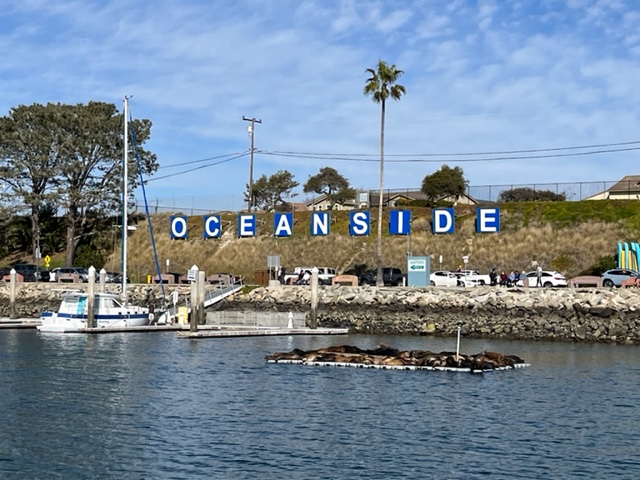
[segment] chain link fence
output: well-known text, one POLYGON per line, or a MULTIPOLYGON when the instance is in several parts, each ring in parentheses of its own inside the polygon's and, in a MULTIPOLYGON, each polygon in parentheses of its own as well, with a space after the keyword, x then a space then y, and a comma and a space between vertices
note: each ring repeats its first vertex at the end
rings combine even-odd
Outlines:
MULTIPOLYGON (((640 189, 638 180, 621 181, 565 182, 550 183, 475 185, 468 186, 466 194, 481 203, 490 202, 497 202, 503 192, 516 189, 527 188, 536 191, 549 191, 559 195, 563 193, 568 201, 575 201, 584 200, 601 194, 615 187, 615 199, 640 199, 640 189)), ((247 207, 243 195, 211 195, 204 196, 161 197, 149 199, 149 209, 151 214, 166 213, 181 213, 187 215, 202 215, 220 212, 238 212, 247 207)), ((405 196, 409 198, 424 198, 419 186, 414 188, 384 189, 385 204, 388 199, 397 196, 405 196)), ((358 195, 364 194, 372 204, 377 204, 379 190, 361 191, 358 195)), ((137 211, 144 211, 144 204, 142 199, 136 199, 136 207, 137 211)))

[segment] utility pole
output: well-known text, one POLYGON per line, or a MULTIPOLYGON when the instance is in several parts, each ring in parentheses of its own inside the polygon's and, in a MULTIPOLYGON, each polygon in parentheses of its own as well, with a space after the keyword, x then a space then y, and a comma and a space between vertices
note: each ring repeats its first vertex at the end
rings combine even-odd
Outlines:
POLYGON ((262 123, 262 121, 253 117, 249 118, 243 116, 242 120, 251 122, 248 128, 248 132, 250 137, 250 168, 249 183, 248 206, 248 211, 251 212, 253 205, 253 172, 254 150, 254 127, 255 123, 262 123))

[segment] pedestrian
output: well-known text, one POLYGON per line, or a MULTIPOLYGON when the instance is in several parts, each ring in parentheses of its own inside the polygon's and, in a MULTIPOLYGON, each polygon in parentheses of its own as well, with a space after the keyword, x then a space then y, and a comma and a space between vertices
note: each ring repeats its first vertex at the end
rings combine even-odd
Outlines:
POLYGON ((280 284, 284 284, 285 282, 286 267, 282 266, 281 266, 279 270, 278 279, 280 283, 280 284))
POLYGON ((495 267, 493 267, 489 275, 490 279, 490 282, 491 286, 496 286, 497 284, 497 273, 495 267))
POLYGON ((539 263, 536 269, 536 275, 537 279, 536 283, 536 287, 541 287, 542 285, 542 269, 539 263))

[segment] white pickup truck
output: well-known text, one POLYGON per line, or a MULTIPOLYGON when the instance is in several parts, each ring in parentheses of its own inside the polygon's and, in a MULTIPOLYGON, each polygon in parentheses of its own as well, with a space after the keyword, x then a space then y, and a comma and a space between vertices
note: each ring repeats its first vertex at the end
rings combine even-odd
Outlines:
MULTIPOLYGON (((287 273, 284 277, 284 284, 297 284, 301 277, 302 272, 303 276, 306 271, 312 272, 313 267, 295 267, 292 273, 287 273)), ((336 269, 329 267, 318 267, 318 275, 319 283, 327 285, 331 284, 332 279, 336 276, 336 269)))
POLYGON ((491 279, 489 274, 481 274, 475 270, 468 270, 467 269, 463 270, 454 272, 455 274, 470 280, 474 280, 478 286, 491 285, 491 279))

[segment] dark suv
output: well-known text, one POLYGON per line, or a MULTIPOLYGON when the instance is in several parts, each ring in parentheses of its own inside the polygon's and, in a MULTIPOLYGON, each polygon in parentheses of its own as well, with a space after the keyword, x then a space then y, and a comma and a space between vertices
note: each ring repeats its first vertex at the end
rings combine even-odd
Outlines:
POLYGON ((49 272, 40 268, 34 264, 16 264, 11 268, 15 269, 16 273, 21 274, 25 282, 48 281, 49 279, 49 272))
MULTIPOLYGON (((406 277, 399 268, 387 267, 383 267, 383 281, 385 286, 398 286, 403 285, 406 277)), ((376 285, 377 279, 377 270, 372 270, 363 274, 359 278, 359 285, 376 285)))

